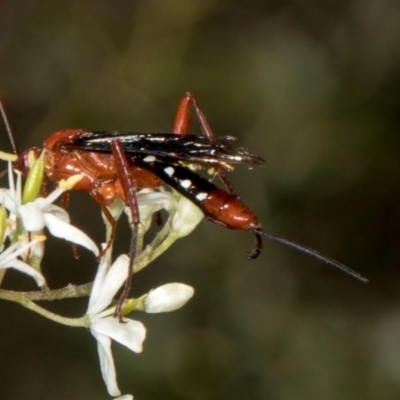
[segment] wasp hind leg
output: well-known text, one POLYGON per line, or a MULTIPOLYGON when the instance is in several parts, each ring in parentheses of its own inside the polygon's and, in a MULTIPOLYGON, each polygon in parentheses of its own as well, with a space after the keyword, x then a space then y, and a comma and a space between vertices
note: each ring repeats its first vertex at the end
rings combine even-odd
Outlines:
POLYGON ((140 219, 138 203, 136 195, 136 184, 130 173, 128 162, 125 155, 124 150, 121 144, 118 140, 112 140, 112 153, 115 159, 115 163, 118 177, 122 185, 124 191, 126 204, 130 209, 132 225, 132 232, 129 253, 129 260, 127 278, 123 289, 116 306, 114 316, 118 317, 119 321, 123 323, 122 311, 121 313, 122 306, 130 291, 135 257, 137 253, 137 241, 140 219))
MULTIPOLYGON (((209 124, 196 99, 192 93, 186 92, 179 103, 176 113, 172 131, 172 133, 179 134, 188 134, 190 122, 190 108, 192 104, 194 109, 203 134, 211 144, 215 141, 215 136, 209 124)), ((228 192, 237 196, 237 194, 225 173, 225 171, 220 168, 216 168, 216 173, 228 192)))

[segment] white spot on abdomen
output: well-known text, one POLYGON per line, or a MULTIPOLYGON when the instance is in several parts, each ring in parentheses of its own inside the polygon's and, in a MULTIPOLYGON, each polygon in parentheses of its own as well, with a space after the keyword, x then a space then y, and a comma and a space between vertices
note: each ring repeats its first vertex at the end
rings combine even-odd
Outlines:
POLYGON ((206 192, 202 192, 198 193, 195 197, 198 201, 202 201, 206 199, 208 195, 206 192))
POLYGON ((175 171, 173 167, 169 166, 169 167, 164 168, 164 172, 168 175, 171 176, 173 175, 175 171))
POLYGON ((181 186, 186 189, 188 189, 192 184, 191 180, 187 179, 185 180, 183 180, 179 182, 180 186, 181 186))

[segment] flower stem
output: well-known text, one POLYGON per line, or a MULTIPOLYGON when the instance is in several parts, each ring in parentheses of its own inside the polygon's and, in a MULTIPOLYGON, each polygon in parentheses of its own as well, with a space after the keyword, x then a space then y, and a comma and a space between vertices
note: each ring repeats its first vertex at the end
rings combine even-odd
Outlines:
POLYGON ((164 252, 174 243, 177 238, 173 235, 168 235, 161 244, 154 248, 153 243, 147 246, 143 252, 138 256, 135 262, 134 269, 135 273, 139 271, 145 267, 158 257, 164 252))
POLYGON ((37 301, 41 300, 46 301, 59 300, 67 298, 73 298, 89 296, 91 292, 92 283, 88 283, 81 285, 76 286, 74 285, 68 285, 67 287, 59 289, 39 291, 23 292, 0 289, 0 299, 12 301, 19 303, 23 303, 25 301, 37 301))
POLYGON ((39 306, 35 303, 31 301, 23 301, 21 305, 47 318, 61 324, 73 327, 90 327, 90 322, 87 316, 79 318, 71 318, 63 317, 57 314, 55 314, 39 306))

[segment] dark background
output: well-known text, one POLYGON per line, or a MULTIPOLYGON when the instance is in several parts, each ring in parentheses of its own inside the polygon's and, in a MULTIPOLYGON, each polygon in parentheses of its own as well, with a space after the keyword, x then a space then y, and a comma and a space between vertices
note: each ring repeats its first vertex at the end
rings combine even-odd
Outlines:
MULTIPOLYGON (((140 356, 114 344, 119 383, 123 393, 133 393, 136 399, 240 400, 400 399, 400 241, 400 134, 400 4, 391 0, 309 1, 150 0, 144 1, 25 1, 0 1, 0 89, 20 150, 39 144, 52 132, 65 128, 83 127, 91 129, 143 132, 169 132, 177 103, 186 90, 195 93, 217 136, 234 135, 238 143, 268 160, 263 167, 250 171, 241 167, 229 176, 245 202, 256 211, 265 228, 314 248, 349 265, 371 279, 367 286, 322 263, 274 243, 265 243, 265 249, 257 261, 247 262, 245 254, 254 243, 250 233, 231 231, 205 221, 191 236, 176 243, 170 251, 133 279, 135 295, 167 282, 182 282, 195 286, 196 296, 181 310, 170 314, 132 315, 145 323, 149 333, 140 356)), ((0 310, 0 387, 2 399, 108 399, 99 371, 95 342, 86 330, 60 326, 11 303, 2 302, 0 310)), ((92 280, 95 269, 94 258, 83 249, 80 262, 73 260, 69 244, 48 240, 44 269, 52 288, 92 280)), ((98 209, 87 194, 75 194, 70 208, 72 220, 100 242, 103 236, 98 209)), ((49 306, 67 315, 82 315, 86 303, 70 301, 49 306)), ((5 282, 6 287, 33 288, 29 279, 10 273, 5 282)), ((117 253, 128 251, 129 231, 119 233, 117 253)), ((1 150, 11 150, 3 127, 1 150)), ((200 132, 195 122, 192 132, 200 132)))

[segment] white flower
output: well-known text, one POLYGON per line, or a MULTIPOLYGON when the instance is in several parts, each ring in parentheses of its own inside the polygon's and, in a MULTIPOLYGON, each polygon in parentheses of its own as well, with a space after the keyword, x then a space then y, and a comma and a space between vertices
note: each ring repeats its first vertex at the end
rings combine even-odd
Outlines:
POLYGON ((180 283, 170 283, 159 287, 151 291, 147 296, 144 301, 144 311, 148 313, 153 313, 168 312, 176 310, 180 308, 193 296, 194 292, 193 287, 180 283))
POLYGON ((204 214, 200 208, 191 201, 182 195, 179 199, 177 209, 172 221, 171 225, 171 229, 178 238, 181 238, 191 233, 196 227, 200 221, 204 218, 204 214))
MULTIPOLYGON (((180 195, 176 198, 173 193, 166 191, 155 191, 146 189, 136 194, 139 206, 140 220, 146 231, 152 222, 152 215, 156 212, 162 209, 166 210, 169 214, 173 213, 173 216, 171 224, 171 232, 174 234, 176 238, 181 238, 191 233, 202 219, 204 218, 204 214, 201 209, 190 200, 185 197, 180 195)), ((125 210, 130 220, 130 209, 127 207, 125 210)))
POLYGON ((12 268, 29 275, 35 279, 38 285, 38 286, 42 287, 45 283, 45 278, 37 271, 29 265, 22 261, 17 258, 35 244, 39 242, 42 238, 38 238, 22 246, 17 242, 10 246, 4 251, 0 255, 0 269, 12 268))
POLYGON ((10 163, 9 166, 9 189, 0 189, 0 201, 11 214, 10 219, 20 218, 24 229, 28 232, 41 232, 46 227, 53 236, 67 240, 85 247, 91 251, 97 256, 100 252, 94 242, 82 231, 71 225, 68 213, 60 207, 52 204, 65 190, 58 188, 45 198, 39 197, 32 201, 22 205, 21 188, 21 174, 17 171, 17 181, 15 186, 14 179, 10 163))
MULTIPOLYGON (((137 193, 136 196, 138 203, 139 207, 140 221, 140 225, 143 226, 144 231, 148 230, 152 223, 152 218, 153 214, 163 209, 170 213, 178 207, 178 203, 172 193, 165 191, 156 191, 148 189, 144 189, 137 193)), ((128 216, 129 221, 131 222, 131 215, 129 207, 125 207, 125 211, 128 216)))
POLYGON ((119 396, 121 393, 118 387, 114 362, 111 350, 111 339, 115 340, 124 345, 134 352, 142 352, 142 344, 146 335, 146 330, 143 324, 137 321, 125 318, 123 324, 113 317, 115 307, 108 307, 112 301, 114 296, 127 278, 129 260, 126 255, 121 255, 110 267, 111 261, 111 252, 109 249, 106 254, 102 257, 97 274, 94 281, 87 312, 90 322, 90 331, 97 341, 98 350, 102 375, 107 387, 108 392, 112 396, 119 396))

